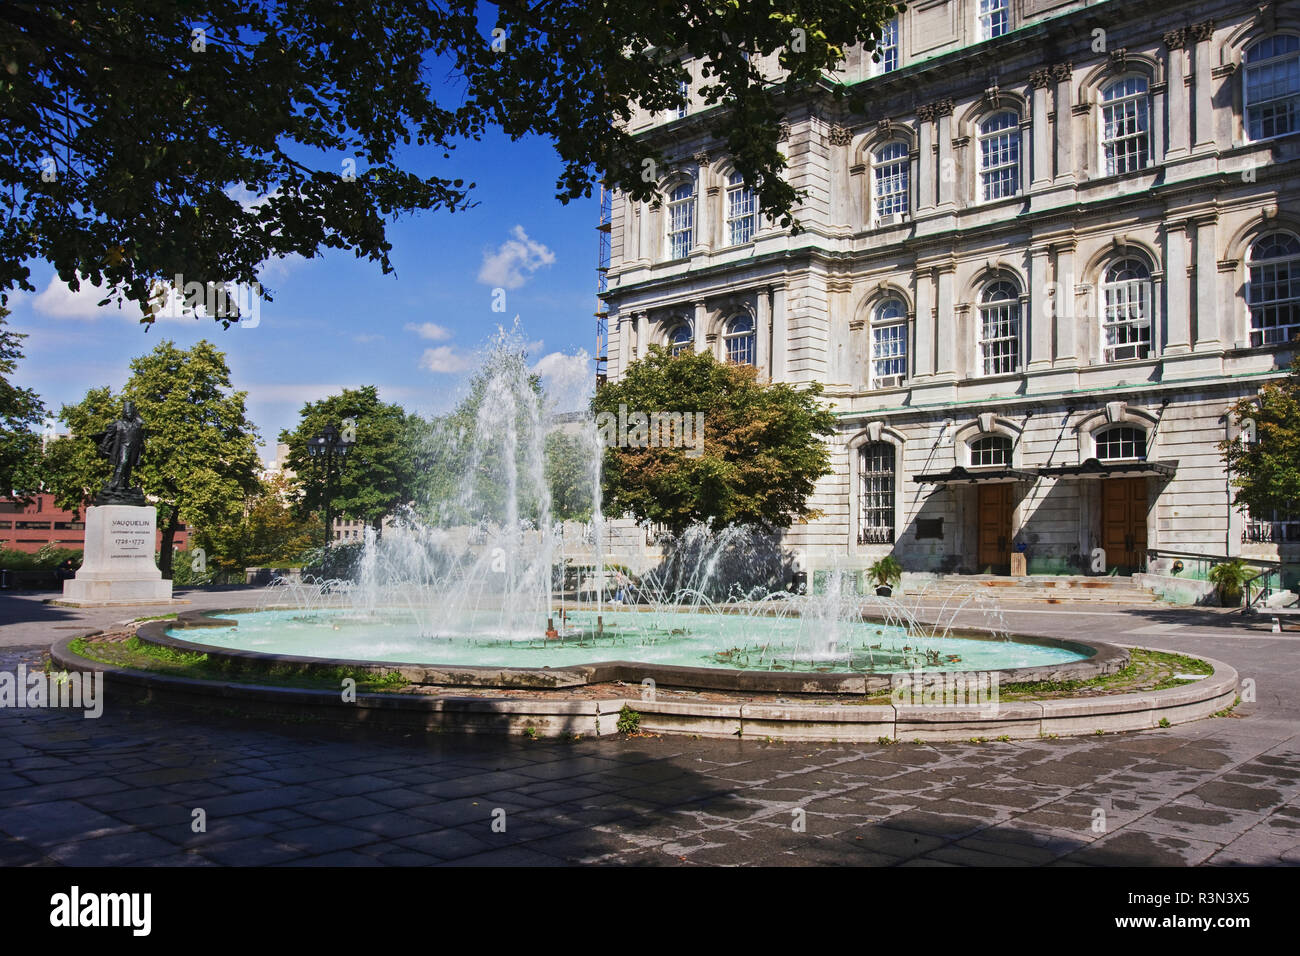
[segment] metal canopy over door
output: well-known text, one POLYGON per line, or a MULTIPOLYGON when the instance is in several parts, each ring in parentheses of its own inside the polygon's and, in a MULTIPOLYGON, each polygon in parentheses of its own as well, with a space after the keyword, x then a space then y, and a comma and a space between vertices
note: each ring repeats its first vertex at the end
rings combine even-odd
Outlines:
POLYGON ((1132 574, 1142 569, 1147 547, 1147 512, 1148 508, 1147 479, 1142 477, 1104 479, 1101 483, 1102 515, 1101 543, 1106 555, 1107 570, 1116 570, 1121 574, 1132 574))
POLYGON ((990 568, 999 572, 1009 570, 1010 560, 1013 496, 1014 485, 1010 483, 986 484, 978 486, 978 569, 982 571, 990 568))

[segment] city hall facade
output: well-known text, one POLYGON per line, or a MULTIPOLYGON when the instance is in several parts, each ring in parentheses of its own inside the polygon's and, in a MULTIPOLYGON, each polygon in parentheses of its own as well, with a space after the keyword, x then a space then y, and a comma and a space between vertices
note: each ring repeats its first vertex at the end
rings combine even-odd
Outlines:
POLYGON ((675 161, 661 181, 661 202, 635 203, 615 193, 610 218, 608 377, 614 379, 651 344, 713 352, 719 359, 754 364, 764 380, 822 384, 839 423, 830 443, 832 468, 810 503, 822 516, 791 528, 785 541, 814 567, 862 567, 893 553, 907 570, 1006 573, 1018 551, 1034 573, 1134 572, 1184 553, 1290 559, 1300 550, 1298 514, 1247 515, 1235 508, 1218 444, 1233 433, 1228 406, 1286 373, 1300 324, 1300 5, 1283 3, 1026 0, 916 0, 885 30, 879 56, 852 50, 839 79, 860 91, 869 112, 851 112, 826 91, 789 105, 783 143, 790 182, 808 193, 796 213, 805 231, 793 236, 762 218, 713 131, 713 109, 696 102, 679 113, 635 116, 632 128, 667 144, 675 161))

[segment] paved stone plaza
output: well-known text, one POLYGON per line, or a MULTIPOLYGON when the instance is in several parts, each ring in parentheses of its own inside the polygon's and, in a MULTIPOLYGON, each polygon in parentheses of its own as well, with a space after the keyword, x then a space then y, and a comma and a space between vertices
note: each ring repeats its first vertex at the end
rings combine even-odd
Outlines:
MULTIPOLYGON (((493 864, 1026 865, 1300 864, 1300 631, 1276 635, 1219 612, 1149 606, 1138 608, 1007 608, 1012 630, 1131 643, 1219 658, 1255 682, 1258 701, 1239 706, 1233 716, 1140 733, 1008 743, 859 746, 661 737, 564 742, 367 732, 114 706, 110 696, 102 719, 85 720, 78 711, 3 709, 0 713, 0 861, 7 865, 348 865, 493 864), (195 809, 206 813, 206 833, 191 832, 195 809)), ((35 662, 53 641, 75 631, 162 611, 157 608, 76 610, 43 605, 38 595, 0 595, 0 671, 35 662)), ((240 594, 190 592, 191 608, 245 604, 240 594)))

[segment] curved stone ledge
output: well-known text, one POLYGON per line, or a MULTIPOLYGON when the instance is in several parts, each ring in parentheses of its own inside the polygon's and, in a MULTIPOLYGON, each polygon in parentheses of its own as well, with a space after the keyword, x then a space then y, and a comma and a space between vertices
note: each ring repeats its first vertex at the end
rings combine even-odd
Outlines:
POLYGON ((624 705, 639 713, 641 731, 719 737, 750 737, 851 742, 958 740, 1007 736, 1014 739, 1151 729, 1166 718, 1172 725, 1206 717, 1234 703, 1238 689, 1237 671, 1220 661, 1208 660, 1215 672, 1201 681, 1162 691, 1059 700, 1006 702, 973 707, 831 704, 827 702, 752 702, 734 703, 646 700, 633 697, 598 700, 489 699, 358 693, 354 702, 345 702, 340 691, 290 688, 182 678, 100 664, 78 656, 69 649, 73 640, 98 633, 90 631, 61 639, 50 651, 56 668, 104 671, 109 707, 119 702, 170 705, 233 715, 300 721, 307 720, 442 732, 548 735, 612 735, 624 705))
MULTIPOLYGON (((615 682, 638 684, 648 680, 665 687, 745 693, 867 695, 890 691, 891 674, 781 672, 610 661, 553 668, 477 667, 272 654, 187 641, 167 634, 173 628, 230 627, 235 623, 218 615, 256 612, 264 608, 237 608, 218 611, 181 612, 176 621, 149 621, 137 628, 137 637, 144 642, 183 651, 199 653, 248 668, 290 666, 307 673, 345 667, 380 674, 399 673, 410 683, 433 686, 514 689, 561 689, 589 684, 615 682)), ((1087 659, 1059 664, 996 670, 1002 683, 1085 680, 1119 671, 1129 663, 1129 652, 1118 645, 1013 634, 1011 639, 1020 643, 1060 647, 1090 655, 1087 659)), ((987 639, 985 631, 952 631, 954 636, 987 639)))

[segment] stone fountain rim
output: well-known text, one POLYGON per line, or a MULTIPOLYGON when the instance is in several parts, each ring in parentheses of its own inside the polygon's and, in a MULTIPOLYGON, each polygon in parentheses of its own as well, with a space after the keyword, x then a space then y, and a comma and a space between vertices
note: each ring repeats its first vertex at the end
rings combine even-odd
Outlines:
MULTIPOLYGON (((135 634, 144 642, 181 651, 204 654, 238 664, 266 667, 290 665, 308 670, 344 667, 383 674, 398 672, 410 683, 431 686, 552 690, 618 682, 640 684, 649 679, 659 686, 688 689, 783 694, 870 694, 890 690, 892 674, 874 674, 744 670, 731 668, 655 664, 619 660, 540 668, 429 664, 276 654, 217 646, 184 640, 166 633, 173 628, 229 627, 238 625, 221 614, 257 613, 270 607, 182 611, 175 620, 159 620, 142 623, 135 634)), ((1028 667, 942 672, 956 674, 995 671, 1003 683, 1083 680, 1117 672, 1129 664, 1129 650, 1111 643, 1012 633, 1008 635, 1013 642, 1058 647, 1090 655, 1084 660, 1028 667)), ((954 635, 989 640, 990 635, 972 629, 953 629, 954 635)))

